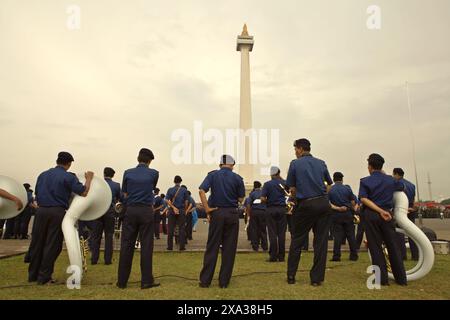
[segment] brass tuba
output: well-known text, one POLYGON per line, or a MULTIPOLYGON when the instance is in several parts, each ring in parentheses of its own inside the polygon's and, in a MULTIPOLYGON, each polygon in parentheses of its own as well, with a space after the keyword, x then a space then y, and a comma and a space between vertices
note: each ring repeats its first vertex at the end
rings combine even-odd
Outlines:
MULTIPOLYGON (((83 250, 82 250, 80 241, 78 231, 75 225, 78 220, 87 221, 95 220, 107 212, 111 205, 112 199, 112 194, 109 186, 104 179, 94 176, 87 196, 83 197, 75 195, 68 209, 62 222, 62 229, 69 258, 71 267, 76 266, 81 276, 83 270, 86 265, 86 260, 85 258, 83 264, 83 256, 86 258, 86 241, 88 241, 83 239, 83 250)), ((80 181, 84 183, 85 179, 84 175, 77 175, 80 181)))
POLYGON ((6 199, 0 197, 0 219, 9 219, 13 218, 18 215, 24 210, 26 206, 28 201, 27 197, 27 193, 23 185, 13 179, 9 177, 0 175, 0 188, 17 197, 22 201, 23 206, 21 210, 17 210, 16 204, 13 201, 6 199))

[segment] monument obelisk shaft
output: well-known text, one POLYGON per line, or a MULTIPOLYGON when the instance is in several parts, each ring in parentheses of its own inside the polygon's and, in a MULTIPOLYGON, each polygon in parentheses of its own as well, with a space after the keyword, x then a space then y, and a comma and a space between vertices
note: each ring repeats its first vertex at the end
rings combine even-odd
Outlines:
MULTIPOLYGON (((241 35, 237 37, 237 48, 236 50, 241 52, 241 68, 240 91, 240 129, 245 132, 252 128, 251 96, 250 77, 250 60, 249 53, 252 51, 254 42, 253 36, 249 36, 246 25, 245 24, 241 35)), ((245 141, 245 146, 244 152, 245 158, 245 162, 239 164, 239 173, 243 178, 247 187, 253 184, 253 164, 250 163, 250 141, 247 137, 245 141)))

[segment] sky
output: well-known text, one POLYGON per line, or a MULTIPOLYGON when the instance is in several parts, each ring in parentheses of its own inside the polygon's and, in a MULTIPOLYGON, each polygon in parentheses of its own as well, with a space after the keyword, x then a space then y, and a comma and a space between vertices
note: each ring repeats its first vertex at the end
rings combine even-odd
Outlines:
MULTIPOLYGON (((43 0, 0 0, 0 173, 34 185, 39 173, 53 166, 58 151, 70 151, 76 159, 70 171, 79 173, 90 169, 100 176, 104 166, 112 166, 116 171, 116 180, 121 181, 123 171, 136 165, 136 156, 141 147, 150 148, 156 155, 151 166, 160 171, 159 187, 164 191, 171 185, 174 175, 179 174, 190 189, 196 190, 208 171, 215 169, 216 165, 174 163, 171 153, 176 144, 170 137, 176 129, 186 129, 193 133, 194 121, 201 121, 204 127, 222 130, 239 126, 240 53, 236 51, 236 38, 245 22, 255 41, 254 50, 250 53, 253 126, 259 129, 280 129, 279 162, 283 176, 295 154, 292 145, 295 139, 306 137, 312 142, 312 154, 325 160, 331 173, 338 170, 344 173, 344 180, 357 192, 360 178, 367 175, 367 156, 374 151, 386 158, 385 170, 390 173, 394 167, 403 167, 407 179, 415 182, 405 81, 409 83, 420 195, 422 199, 429 199, 427 175, 431 176, 433 200, 450 197, 450 44, 448 37, 450 26, 450 1, 444 0, 424 1, 420 0, 262 1, 197 1, 43 0), (367 7, 379 5, 381 16, 380 29, 372 30, 367 27, 367 7), (69 5, 80 7, 80 29, 68 28, 67 23, 74 17, 69 5)), ((269 178, 255 171, 255 177, 263 181, 269 178)))

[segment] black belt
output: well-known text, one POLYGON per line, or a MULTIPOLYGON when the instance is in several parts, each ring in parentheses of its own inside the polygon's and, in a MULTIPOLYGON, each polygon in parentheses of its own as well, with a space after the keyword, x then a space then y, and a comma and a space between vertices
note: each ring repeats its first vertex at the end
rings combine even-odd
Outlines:
POLYGON ((152 205, 150 204, 138 203, 133 204, 127 205, 127 207, 152 207, 152 205))
POLYGON ((312 198, 298 199, 297 197, 297 202, 300 203, 307 202, 312 200, 316 200, 324 198, 326 198, 329 196, 325 195, 321 195, 323 196, 311 197, 312 198))

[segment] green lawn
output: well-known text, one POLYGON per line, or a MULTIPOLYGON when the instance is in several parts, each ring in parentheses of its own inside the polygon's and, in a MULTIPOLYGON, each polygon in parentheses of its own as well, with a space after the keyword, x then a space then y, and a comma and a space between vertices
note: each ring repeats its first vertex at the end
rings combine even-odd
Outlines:
MULTIPOLYGON (((139 286, 139 253, 135 255, 133 269, 128 289, 124 290, 117 289, 114 285, 117 275, 117 260, 110 266, 100 265, 90 266, 79 291, 66 289, 65 282, 68 275, 64 273, 69 261, 65 251, 57 261, 54 277, 62 283, 48 286, 31 285, 27 283, 27 265, 23 263, 23 255, 0 260, 0 299, 184 299, 350 299, 450 299, 450 256, 437 256, 434 268, 428 276, 418 281, 411 282, 406 288, 392 284, 379 290, 370 290, 365 286, 368 275, 364 272, 369 264, 367 253, 362 253, 359 262, 344 261, 337 263, 328 262, 325 283, 320 287, 310 287, 308 271, 312 261, 312 253, 303 253, 296 285, 288 285, 285 280, 286 263, 273 264, 265 262, 266 254, 260 253, 241 253, 237 255, 233 278, 228 289, 219 289, 216 279, 210 289, 199 288, 197 279, 202 263, 203 253, 154 253, 154 273, 162 287, 142 291, 139 286), (18 286, 13 288, 4 288, 8 286, 18 286)), ((119 253, 115 252, 115 258, 119 253)))

